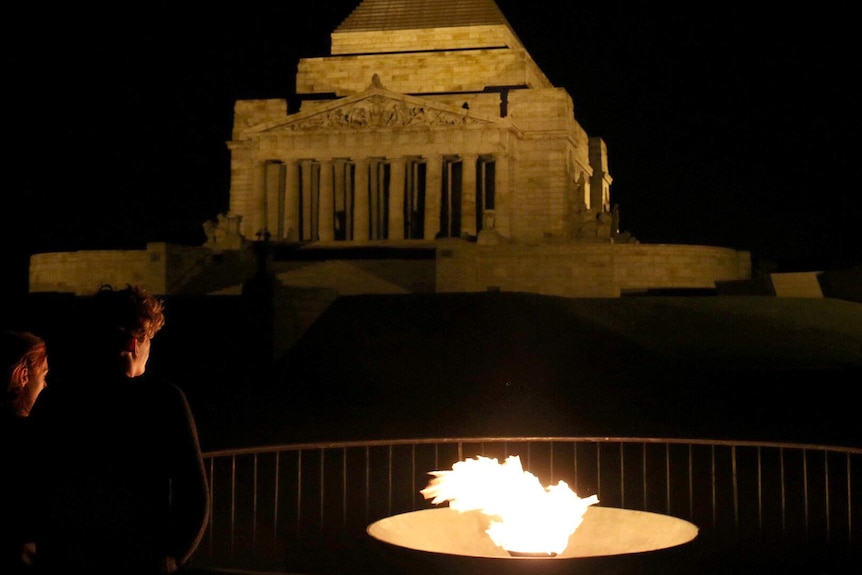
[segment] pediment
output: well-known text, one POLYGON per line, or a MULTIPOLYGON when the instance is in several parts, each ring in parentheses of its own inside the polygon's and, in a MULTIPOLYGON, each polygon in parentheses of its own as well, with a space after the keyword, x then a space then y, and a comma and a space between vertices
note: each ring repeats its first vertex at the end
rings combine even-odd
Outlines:
POLYGON ((285 121, 273 122, 252 127, 245 131, 243 135, 250 136, 283 132, 334 131, 349 131, 404 128, 435 128, 494 124, 496 121, 474 115, 467 109, 458 108, 430 100, 389 91, 373 83, 365 91, 337 100, 308 112, 301 112, 287 117, 285 121))

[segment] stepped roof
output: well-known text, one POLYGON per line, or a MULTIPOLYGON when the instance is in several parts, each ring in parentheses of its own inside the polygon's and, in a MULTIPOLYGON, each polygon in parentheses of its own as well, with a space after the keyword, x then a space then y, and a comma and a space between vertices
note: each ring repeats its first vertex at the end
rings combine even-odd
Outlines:
POLYGON ((502 25, 512 29, 494 0, 363 0, 335 31, 339 33, 346 32, 394 30, 475 26, 502 25))

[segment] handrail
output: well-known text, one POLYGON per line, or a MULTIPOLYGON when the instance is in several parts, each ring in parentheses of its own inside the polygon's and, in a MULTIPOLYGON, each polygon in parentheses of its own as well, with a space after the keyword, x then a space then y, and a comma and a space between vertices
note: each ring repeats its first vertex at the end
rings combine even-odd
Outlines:
POLYGON ((364 530, 373 520, 433 506, 418 494, 432 470, 449 468, 454 462, 478 455, 500 457, 520 452, 525 470, 533 472, 546 484, 563 479, 581 496, 597 493, 602 505, 664 513, 689 520, 701 529, 690 553, 708 558, 711 565, 724 560, 733 567, 791 565, 862 565, 862 538, 857 532, 862 516, 862 473, 862 448, 812 444, 728 440, 596 436, 592 437, 474 437, 391 439, 299 443, 207 451, 204 455, 212 492, 211 520, 194 562, 208 568, 351 574, 363 573, 368 561, 382 560, 364 530))
POLYGON ((368 446, 436 444, 530 442, 568 442, 575 441, 596 443, 600 442, 613 443, 655 443, 760 447, 804 449, 822 451, 835 451, 862 454, 862 447, 843 446, 789 442, 679 438, 660 438, 617 436, 524 436, 520 437, 478 436, 451 438, 425 438, 331 441, 265 445, 252 447, 211 450, 204 453, 204 458, 261 453, 271 453, 277 451, 293 451, 309 449, 325 449, 368 446))

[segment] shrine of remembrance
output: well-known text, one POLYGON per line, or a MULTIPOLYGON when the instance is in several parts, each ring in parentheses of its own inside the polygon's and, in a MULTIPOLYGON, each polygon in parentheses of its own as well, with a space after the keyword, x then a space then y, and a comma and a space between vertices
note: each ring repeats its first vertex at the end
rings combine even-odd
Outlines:
POLYGON ((203 225, 207 241, 198 247, 153 243, 138 251, 88 251, 32 255, 29 291, 89 293, 102 284, 146 283, 154 292, 169 294, 239 294, 249 277, 261 271, 261 257, 276 285, 291 297, 322 302, 346 294, 514 291, 570 297, 614 297, 646 290, 715 288, 716 282, 751 279, 750 253, 722 247, 639 243, 635 231, 619 230, 619 211, 613 201, 607 144, 601 137, 587 134, 575 117, 573 100, 565 89, 551 84, 493 0, 363 0, 330 35, 330 55, 299 59, 294 93, 278 99, 237 100, 230 140, 230 205, 203 225))

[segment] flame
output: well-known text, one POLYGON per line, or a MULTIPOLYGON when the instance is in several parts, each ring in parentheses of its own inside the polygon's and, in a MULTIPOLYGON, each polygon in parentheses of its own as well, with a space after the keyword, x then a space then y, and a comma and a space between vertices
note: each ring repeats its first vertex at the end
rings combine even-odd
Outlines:
POLYGON ((555 485, 543 487, 536 476, 523 470, 519 456, 509 456, 502 465, 495 459, 480 456, 455 463, 450 470, 428 472, 434 477, 420 493, 434 505, 447 501, 451 509, 461 512, 476 510, 494 518, 486 532, 495 544, 510 552, 554 555, 562 553, 568 545, 568 539, 581 523, 588 506, 599 503, 596 495, 580 499, 562 479, 555 485))

